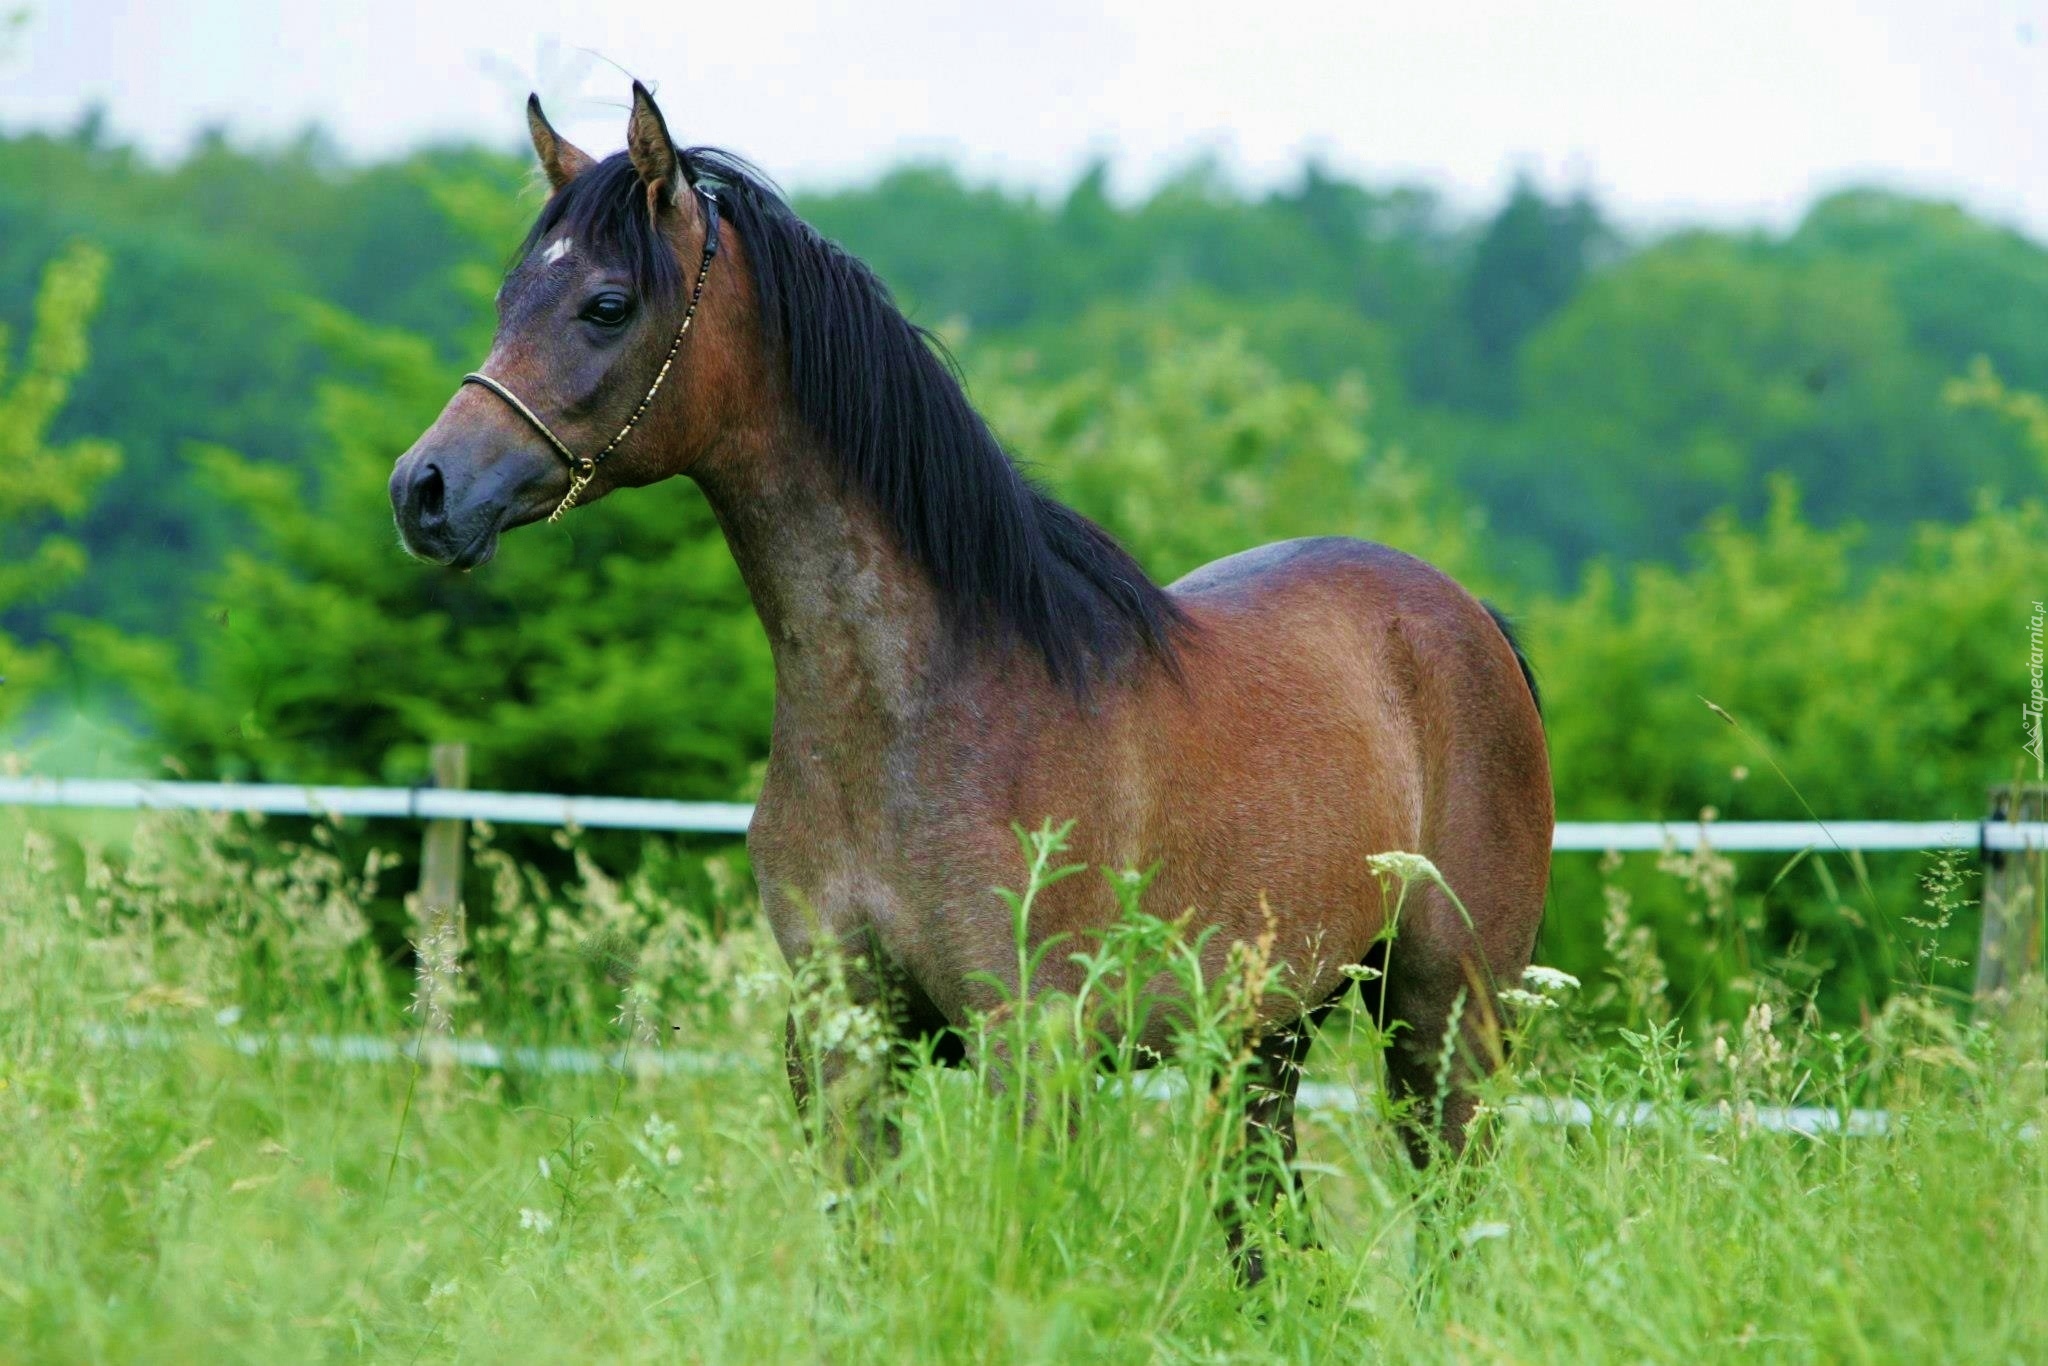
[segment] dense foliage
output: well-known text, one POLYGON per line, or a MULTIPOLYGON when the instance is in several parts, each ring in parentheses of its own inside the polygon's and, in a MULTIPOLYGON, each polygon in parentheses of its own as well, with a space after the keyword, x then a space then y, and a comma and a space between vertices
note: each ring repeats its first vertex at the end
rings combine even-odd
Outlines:
MULTIPOLYGON (((74 244, 46 267, 34 302, 33 328, 16 364, 6 328, 0 325, 0 484, 0 612, 49 598, 84 571, 84 554, 77 542, 59 531, 62 521, 78 518, 97 486, 119 467, 118 451, 104 441, 81 437, 53 445, 48 435, 86 358, 86 326, 98 306, 106 258, 91 246, 74 244)), ((51 648, 22 648, 0 628, 0 720, 6 720, 55 664, 51 648)))
MULTIPOLYGON (((2019 494, 2038 473, 2000 425, 1940 404, 1941 385, 1981 355, 2018 389, 2048 389, 2048 250, 1951 206, 1865 189, 1823 199, 1791 233, 1691 233, 1633 248, 1586 198, 1553 201, 1526 183, 1486 222, 1461 222, 1424 189, 1360 187, 1311 165, 1292 188, 1248 197, 1199 164, 1132 205, 1109 199, 1100 167, 1050 201, 968 185, 943 167, 906 167, 860 189, 797 198, 806 215, 875 264, 920 319, 962 332, 970 365, 985 348, 1024 352, 1049 377, 1125 367, 1162 325, 1188 334, 1235 330, 1282 375, 1325 385, 1356 374, 1371 397, 1375 438, 1411 451, 1488 515, 1497 565, 1513 580, 1566 587, 1589 556, 1671 558, 1708 512, 1731 504, 1758 515, 1769 474, 1794 474, 1819 522, 1864 521, 1874 554, 1896 550, 1919 519, 1966 517, 1980 488, 2019 494)), ((114 145, 90 118, 70 135, 0 137, 0 319, 24 319, 44 262, 75 237, 109 253, 114 286, 92 332, 96 358, 55 434, 111 438, 128 460, 80 531, 105 571, 70 591, 71 609, 162 631, 164 614, 242 532, 186 456, 195 441, 306 468, 325 459, 315 388, 333 367, 309 299, 418 336, 450 375, 476 351, 477 277, 495 274, 532 207, 524 160, 475 149, 433 149, 377 166, 346 166, 317 136, 255 154, 210 137, 169 168, 114 145)))

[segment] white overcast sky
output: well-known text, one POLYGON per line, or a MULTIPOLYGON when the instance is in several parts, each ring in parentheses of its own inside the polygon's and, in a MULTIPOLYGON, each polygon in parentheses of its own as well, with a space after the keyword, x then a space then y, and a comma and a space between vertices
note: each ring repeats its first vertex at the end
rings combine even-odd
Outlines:
POLYGON ((689 4, 668 0, 495 0, 486 6, 381 0, 257 4, 220 0, 30 0, 29 18, 0 54, 0 127, 66 126, 97 101, 120 134, 169 155, 207 125, 225 125, 239 141, 279 139, 317 120, 357 157, 460 137, 509 146, 522 136, 521 101, 537 85, 563 131, 598 153, 621 144, 626 68, 655 88, 678 138, 731 146, 794 188, 850 183, 906 156, 946 157, 977 177, 1055 190, 1094 155, 1110 155, 1120 190, 1139 191, 1194 155, 1211 151, 1248 187, 1285 181, 1311 153, 1352 174, 1431 182, 1466 207, 1488 204, 1520 169, 1555 187, 1589 186, 1628 221, 1786 221, 1817 193, 1856 180, 1951 196, 2048 239, 2048 0, 1724 0, 1702 4, 1641 0, 1300 4, 1179 0, 952 5, 906 0, 689 4))

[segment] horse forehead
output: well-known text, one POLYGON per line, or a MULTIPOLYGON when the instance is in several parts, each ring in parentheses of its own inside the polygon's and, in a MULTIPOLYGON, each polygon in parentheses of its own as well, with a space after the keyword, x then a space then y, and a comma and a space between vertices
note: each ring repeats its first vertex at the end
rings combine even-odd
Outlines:
POLYGON ((531 306, 555 297, 566 285, 566 277, 551 274, 550 268, 573 256, 577 250, 574 238, 565 234, 530 254, 501 283, 497 296, 498 305, 502 309, 511 304, 522 303, 531 306))

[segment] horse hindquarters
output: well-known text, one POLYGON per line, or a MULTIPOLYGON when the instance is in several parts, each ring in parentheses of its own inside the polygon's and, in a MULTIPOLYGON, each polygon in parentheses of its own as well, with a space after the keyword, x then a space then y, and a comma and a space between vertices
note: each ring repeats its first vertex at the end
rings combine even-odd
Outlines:
POLYGON ((1533 685, 1503 629, 1460 592, 1471 613, 1460 613, 1457 647, 1416 650, 1429 707, 1423 731, 1437 735, 1424 792, 1423 848, 1457 898, 1427 880, 1411 886, 1384 980, 1387 1017, 1403 1024, 1387 1054, 1389 1093, 1409 1114, 1404 1135, 1415 1164, 1425 1167, 1437 1145, 1454 1154, 1462 1151, 1477 1102, 1471 1084, 1504 1061, 1499 990, 1518 983, 1533 951, 1548 882, 1553 818, 1549 765, 1533 685))

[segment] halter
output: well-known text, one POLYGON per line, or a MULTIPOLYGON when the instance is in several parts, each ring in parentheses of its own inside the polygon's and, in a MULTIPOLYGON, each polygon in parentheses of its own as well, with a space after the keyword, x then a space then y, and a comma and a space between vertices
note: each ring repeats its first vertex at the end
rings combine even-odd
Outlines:
POLYGON ((573 481, 564 497, 547 519, 550 524, 559 520, 576 502, 595 474, 597 466, 618 448, 632 432, 663 385, 694 318, 719 244, 719 215, 716 197, 702 187, 692 186, 702 204, 707 224, 703 254, 686 310, 661 367, 626 423, 595 456, 578 457, 552 430, 544 420, 503 383, 483 373, 474 371, 462 377, 461 385, 475 384, 497 395, 549 442, 570 468, 573 481))

